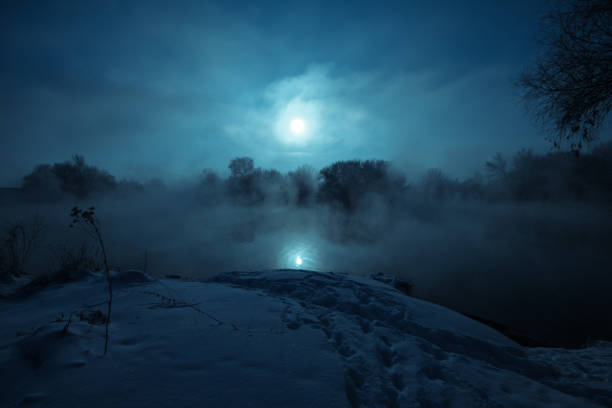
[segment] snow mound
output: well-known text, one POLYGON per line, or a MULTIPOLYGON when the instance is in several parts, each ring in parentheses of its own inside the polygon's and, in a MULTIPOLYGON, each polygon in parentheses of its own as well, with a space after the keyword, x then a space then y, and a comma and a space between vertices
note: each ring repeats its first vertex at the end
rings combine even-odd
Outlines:
POLYGON ((604 342, 583 350, 523 348, 494 330, 446 308, 406 296, 384 282, 342 274, 283 270, 259 272, 232 272, 204 281, 153 279, 137 270, 113 274, 113 281, 119 283, 114 295, 109 354, 102 358, 104 342, 105 281, 99 277, 48 288, 23 300, 0 300, 0 378, 3 383, 0 406, 124 406, 147 407, 177 406, 272 407, 461 407, 470 406, 505 407, 583 407, 612 406, 612 345, 604 342))

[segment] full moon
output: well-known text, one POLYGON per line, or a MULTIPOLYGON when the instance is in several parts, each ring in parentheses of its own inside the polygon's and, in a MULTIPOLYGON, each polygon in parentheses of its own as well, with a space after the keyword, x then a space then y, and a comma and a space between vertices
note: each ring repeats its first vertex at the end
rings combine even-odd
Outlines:
POLYGON ((304 120, 300 118, 295 118, 291 120, 290 125, 290 129, 292 133, 296 134, 300 134, 304 132, 306 125, 304 120))
POLYGON ((299 256, 297 256, 295 262, 297 266, 302 265, 302 258, 299 256))

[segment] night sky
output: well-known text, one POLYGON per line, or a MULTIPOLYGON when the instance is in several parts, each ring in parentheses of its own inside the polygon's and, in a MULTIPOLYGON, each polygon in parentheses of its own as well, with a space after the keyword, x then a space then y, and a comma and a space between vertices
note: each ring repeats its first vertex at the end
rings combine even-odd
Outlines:
POLYGON ((179 180, 209 168, 225 174, 231 157, 250 155, 258 166, 289 170, 308 163, 318 168, 339 159, 374 158, 389 160, 410 175, 436 166, 460 178, 482 169, 483 163, 498 151, 510 154, 525 146, 544 152, 550 147, 527 115, 513 81, 537 53, 538 24, 551 5, 550 1, 335 2, 329 1, 269 2, 205 1, 8 1, 0 5, 0 138, 1 186, 19 185, 21 177, 38 164, 68 160, 75 152, 121 178, 179 180), (291 134, 288 123, 297 116, 305 121, 305 131, 299 135, 291 134))

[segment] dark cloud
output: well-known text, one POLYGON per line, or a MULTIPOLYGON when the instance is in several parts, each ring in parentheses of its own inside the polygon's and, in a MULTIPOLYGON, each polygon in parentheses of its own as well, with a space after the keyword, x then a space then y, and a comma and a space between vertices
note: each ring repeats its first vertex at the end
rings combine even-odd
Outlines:
POLYGON ((406 168, 422 169, 436 165, 465 175, 496 150, 515 150, 522 146, 544 147, 524 116, 512 93, 511 80, 534 53, 535 24, 547 4, 513 2, 441 2, 431 5, 390 2, 383 4, 362 4, 335 2, 205 2, 186 1, 171 5, 166 2, 11 2, 3 2, 0 33, 0 133, 2 141, 3 184, 14 184, 37 163, 63 160, 76 152, 120 175, 141 178, 156 176, 175 178, 209 167, 222 169, 232 156, 250 154, 260 165, 286 168, 309 162, 318 167, 338 158, 377 157, 394 160, 406 168), (308 143, 293 146, 282 143, 277 134, 281 113, 290 111, 302 116, 319 115, 316 132, 308 143))

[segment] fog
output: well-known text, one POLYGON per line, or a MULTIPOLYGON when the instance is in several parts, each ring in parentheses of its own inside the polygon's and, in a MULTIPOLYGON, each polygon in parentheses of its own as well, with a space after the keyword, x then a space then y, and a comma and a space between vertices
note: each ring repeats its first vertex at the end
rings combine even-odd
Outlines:
POLYGON ((170 187, 155 181, 143 183, 118 181, 102 170, 86 165, 81 158, 53 167, 40 167, 24 178, 23 189, 3 191, 0 211, 5 235, 12 225, 23 225, 27 236, 39 226, 41 232, 25 262, 24 273, 53 274, 68 267, 93 267, 100 261, 95 242, 80 228, 69 228, 71 207, 95 207, 112 269, 144 269, 152 275, 203 278, 227 271, 289 268, 368 275, 380 272, 398 277, 413 284, 413 295, 463 312, 500 322, 552 345, 579 346, 599 338, 612 339, 610 254, 612 227, 609 183, 610 171, 599 166, 610 150, 609 145, 579 159, 561 154, 538 156, 519 152, 511 166, 502 163, 503 172, 499 170, 501 156, 482 167, 488 174, 461 181, 433 170, 410 183, 387 162, 341 162, 318 171, 307 166, 286 174, 257 168, 245 158, 235 160, 228 179, 209 171, 170 187), (526 172, 519 159, 527 157, 531 171, 526 172), (81 179, 65 176, 78 169, 81 179), (525 184, 520 177, 525 174, 534 182, 525 184), (597 171, 597 178, 583 170, 597 171))

